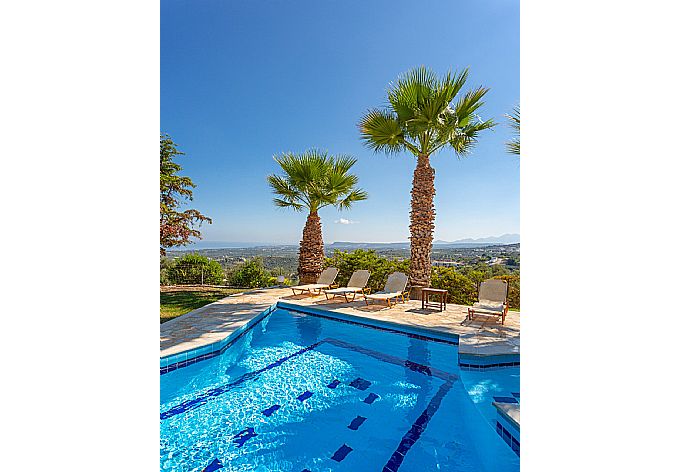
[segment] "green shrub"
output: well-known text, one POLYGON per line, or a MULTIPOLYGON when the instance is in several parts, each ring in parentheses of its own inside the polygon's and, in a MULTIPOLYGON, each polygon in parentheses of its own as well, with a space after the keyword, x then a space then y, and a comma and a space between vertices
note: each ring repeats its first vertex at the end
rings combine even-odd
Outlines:
POLYGON ((274 284, 275 279, 268 270, 265 269, 262 257, 257 257, 246 261, 234 267, 228 271, 228 285, 235 287, 248 288, 255 288, 266 287, 274 284))
POLYGON ((218 262, 197 254, 187 254, 184 256, 175 260, 165 269, 165 275, 161 277, 161 283, 164 280, 171 284, 194 284, 219 285, 223 283, 224 274, 221 266, 218 262))
POLYGON ((453 268, 443 267, 433 267, 431 279, 431 287, 448 290, 448 302, 457 304, 470 305, 477 301, 477 284, 473 279, 457 271, 453 268))
MULTIPOLYGON (((447 302, 466 305, 471 305, 478 300, 478 287, 482 281, 492 278, 507 280, 509 284, 508 302, 511 308, 519 309, 520 303, 519 273, 508 274, 506 268, 502 266, 489 266, 485 264, 480 264, 470 267, 464 267, 458 270, 446 267, 432 267, 431 287, 449 290, 447 302)), ((352 273, 359 269, 368 269, 371 273, 368 285, 374 292, 383 289, 388 275, 396 270, 409 275, 409 259, 397 260, 391 260, 379 255, 373 250, 358 249, 351 252, 335 250, 332 257, 326 258, 324 267, 337 267, 339 271, 336 281, 340 286, 346 286, 352 273)))
POLYGON ((520 309, 520 279, 519 274, 513 274, 511 275, 504 275, 491 277, 497 279, 507 280, 509 285, 508 298, 509 308, 520 309))

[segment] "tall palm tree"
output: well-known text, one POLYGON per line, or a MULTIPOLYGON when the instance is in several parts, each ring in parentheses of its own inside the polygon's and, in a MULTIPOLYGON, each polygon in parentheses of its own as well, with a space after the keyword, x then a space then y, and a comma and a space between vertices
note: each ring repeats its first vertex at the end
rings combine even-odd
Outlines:
POLYGON ((458 156, 465 156, 476 142, 479 132, 495 126, 492 120, 482 121, 476 113, 483 104, 482 99, 489 89, 481 87, 469 91, 456 99, 467 79, 468 73, 467 68, 460 75, 449 72, 442 80, 423 66, 402 74, 388 89, 388 102, 386 108, 369 110, 359 123, 361 135, 367 145, 376 152, 393 153, 408 150, 415 156, 417 163, 412 183, 410 221, 411 258, 410 263, 410 280, 413 285, 429 287, 431 274, 431 254, 435 215, 433 200, 435 194, 434 181, 435 172, 430 163, 430 156, 439 149, 450 146, 458 156))
POLYGON ((516 135, 516 137, 506 143, 507 151, 512 154, 520 156, 520 109, 519 105, 514 108, 512 114, 504 115, 509 119, 509 124, 514 131, 516 135))
POLYGON ((300 244, 299 263, 298 271, 301 283, 312 283, 316 281, 322 269, 324 253, 321 224, 318 210, 332 204, 340 210, 351 208, 352 203, 367 199, 367 193, 356 187, 358 177, 348 172, 356 162, 355 158, 346 155, 330 156, 325 152, 317 150, 310 150, 300 154, 286 153, 274 158, 283 170, 283 175, 269 175, 267 179, 275 195, 274 204, 281 208, 291 208, 297 211, 309 211, 300 244))

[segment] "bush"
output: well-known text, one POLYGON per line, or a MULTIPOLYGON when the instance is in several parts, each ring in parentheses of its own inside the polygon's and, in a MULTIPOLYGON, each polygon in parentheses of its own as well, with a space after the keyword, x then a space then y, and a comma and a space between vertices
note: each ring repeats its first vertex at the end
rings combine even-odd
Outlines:
POLYGON ((257 288, 269 286, 275 282, 275 278, 271 276, 270 272, 264 268, 263 258, 257 257, 246 261, 234 267, 228 271, 228 285, 235 287, 248 288, 257 288))
POLYGON ((221 266, 218 262, 197 254, 188 254, 175 260, 165 269, 165 275, 161 274, 161 282, 166 281, 171 284, 196 284, 219 285, 223 283, 223 278, 224 274, 221 266))
POLYGON ((168 273, 169 269, 173 266, 173 260, 163 256, 160 260, 160 285, 166 286, 167 285, 171 285, 172 283, 169 278, 168 273))
MULTIPOLYGON (((520 300, 519 273, 507 274, 506 268, 501 266, 489 266, 485 264, 481 264, 471 267, 465 267, 459 270, 446 267, 432 267, 431 287, 448 290, 448 303, 471 305, 478 300, 478 287, 482 281, 492 278, 507 280, 509 284, 508 302, 510 307, 520 309, 520 300)), ((335 250, 333 256, 325 259, 325 267, 337 267, 339 271, 336 281, 340 286, 346 286, 352 273, 359 269, 368 269, 371 273, 368 285, 374 291, 382 290, 389 274, 395 271, 399 271, 409 275, 409 259, 399 260, 391 260, 379 255, 373 250, 358 249, 351 252, 335 250)))
POLYGON ((432 270, 431 283, 431 287, 448 290, 448 302, 457 304, 470 305, 477 301, 477 284, 469 277, 460 273, 453 268, 443 267, 434 267, 432 270))
POLYGON ((507 280, 509 285, 508 299, 509 307, 510 308, 520 309, 520 279, 519 274, 509 275, 495 276, 492 278, 497 279, 507 280))
POLYGON ((351 276, 355 270, 364 269, 369 270, 371 274, 368 285, 374 291, 382 290, 385 285, 388 275, 393 272, 398 271, 405 273, 409 273, 409 260, 391 260, 379 255, 373 250, 368 250, 358 249, 351 252, 335 250, 333 256, 325 259, 324 267, 337 267, 339 271, 336 281, 340 286, 346 286, 351 276))

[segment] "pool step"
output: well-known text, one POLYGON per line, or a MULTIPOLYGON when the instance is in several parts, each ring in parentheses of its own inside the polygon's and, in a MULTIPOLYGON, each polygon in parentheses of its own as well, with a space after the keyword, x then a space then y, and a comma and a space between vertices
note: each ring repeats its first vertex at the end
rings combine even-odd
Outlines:
MULTIPOLYGON (((519 457, 520 455, 520 405, 513 397, 493 397, 496 398, 510 398, 513 402, 501 402, 495 401, 491 404, 496 408, 497 413, 496 426, 497 433, 519 457)), ((516 395, 519 397, 519 393, 516 395)))

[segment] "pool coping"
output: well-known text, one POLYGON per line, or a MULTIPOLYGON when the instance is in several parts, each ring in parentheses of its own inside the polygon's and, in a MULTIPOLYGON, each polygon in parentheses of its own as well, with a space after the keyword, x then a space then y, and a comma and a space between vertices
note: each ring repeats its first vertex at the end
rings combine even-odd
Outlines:
MULTIPOLYGON (((427 328, 413 327, 406 324, 385 321, 297 304, 293 304, 279 300, 234 330, 221 340, 213 342, 177 353, 160 357, 160 375, 164 374, 175 370, 219 355, 249 330, 274 311, 279 308, 304 314, 331 319, 336 321, 355 324, 373 329, 378 329, 430 341, 454 345, 460 347, 462 335, 427 328)), ((520 354, 469 354, 458 351, 458 365, 461 369, 480 370, 520 366, 520 354)))

